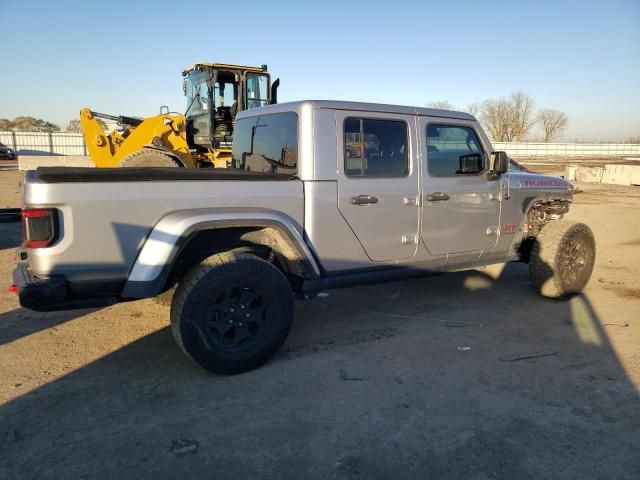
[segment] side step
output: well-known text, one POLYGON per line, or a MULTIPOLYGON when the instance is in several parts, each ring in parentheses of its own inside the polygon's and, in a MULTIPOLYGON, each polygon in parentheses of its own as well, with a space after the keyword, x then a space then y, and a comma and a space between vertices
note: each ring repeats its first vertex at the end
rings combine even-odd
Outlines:
POLYGON ((302 288, 302 293, 311 297, 323 290, 351 287, 359 285, 368 285, 378 283, 382 283, 436 275, 442 273, 437 271, 413 267, 390 267, 382 269, 372 269, 323 277, 316 279, 309 279, 304 281, 302 288))

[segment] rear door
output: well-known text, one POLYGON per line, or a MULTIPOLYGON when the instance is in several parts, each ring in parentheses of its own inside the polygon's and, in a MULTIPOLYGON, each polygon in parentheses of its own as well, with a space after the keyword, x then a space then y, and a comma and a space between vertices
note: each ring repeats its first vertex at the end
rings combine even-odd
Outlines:
POLYGON ((419 173, 416 160, 417 144, 412 116, 405 115, 338 111, 336 117, 338 136, 338 209, 359 240, 370 259, 374 261, 390 261, 412 258, 417 251, 419 214, 419 173))
POLYGON ((421 143, 426 149, 426 168, 423 168, 423 197, 424 201, 421 230, 423 241, 432 255, 458 254, 491 249, 497 244, 500 221, 500 180, 492 180, 488 178, 489 155, 488 146, 483 144, 472 122, 432 119, 421 117, 419 124, 421 143))

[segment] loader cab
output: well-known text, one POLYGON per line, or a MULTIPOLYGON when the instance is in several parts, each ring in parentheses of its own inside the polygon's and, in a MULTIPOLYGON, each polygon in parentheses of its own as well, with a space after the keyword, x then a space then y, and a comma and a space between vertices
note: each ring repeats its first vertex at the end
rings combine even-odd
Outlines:
POLYGON ((187 141, 190 147, 200 151, 221 150, 231 149, 235 116, 240 111, 263 106, 275 102, 276 96, 273 87, 277 87, 277 80, 272 87, 270 76, 265 65, 261 67, 251 67, 217 64, 196 64, 183 70, 184 82, 184 92, 187 98, 186 122, 187 141))

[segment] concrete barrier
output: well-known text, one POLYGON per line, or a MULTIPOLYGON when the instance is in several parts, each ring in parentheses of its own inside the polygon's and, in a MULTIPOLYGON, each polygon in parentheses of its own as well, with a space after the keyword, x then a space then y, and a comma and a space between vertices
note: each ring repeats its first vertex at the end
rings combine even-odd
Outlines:
POLYGON ((95 166, 88 156, 48 156, 45 155, 41 156, 18 156, 18 164, 19 170, 34 170, 39 167, 63 166, 64 167, 93 167, 95 166))
POLYGON ((629 165, 606 165, 604 173, 602 179, 602 183, 620 185, 631 185, 631 180, 634 168, 640 168, 629 165))
POLYGON ((640 166, 636 165, 622 165, 617 164, 613 165, 607 165, 603 167, 591 167, 571 165, 565 167, 565 179, 569 181, 573 181, 585 183, 597 183, 621 185, 640 185, 640 166))
POLYGON ((578 167, 575 174, 575 179, 577 182, 592 183, 601 183, 603 177, 604 171, 604 167, 591 167, 593 168, 585 167, 578 167))
POLYGON ((605 169, 602 167, 588 167, 582 166, 570 165, 565 168, 564 178, 569 181, 573 181, 585 183, 601 183, 605 169))
POLYGON ((565 180, 570 181, 575 181, 576 177, 576 172, 578 167, 574 165, 569 165, 565 167, 565 171, 564 176, 565 180))

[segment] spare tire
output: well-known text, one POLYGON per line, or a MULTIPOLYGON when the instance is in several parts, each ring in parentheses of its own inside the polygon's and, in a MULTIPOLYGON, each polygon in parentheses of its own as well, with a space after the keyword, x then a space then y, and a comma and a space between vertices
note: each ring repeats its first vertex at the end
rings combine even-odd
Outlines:
POLYGON ((177 167, 181 166, 173 156, 158 150, 147 148, 126 156, 119 166, 120 168, 133 167, 133 168, 156 167, 165 167, 163 168, 177 167))

